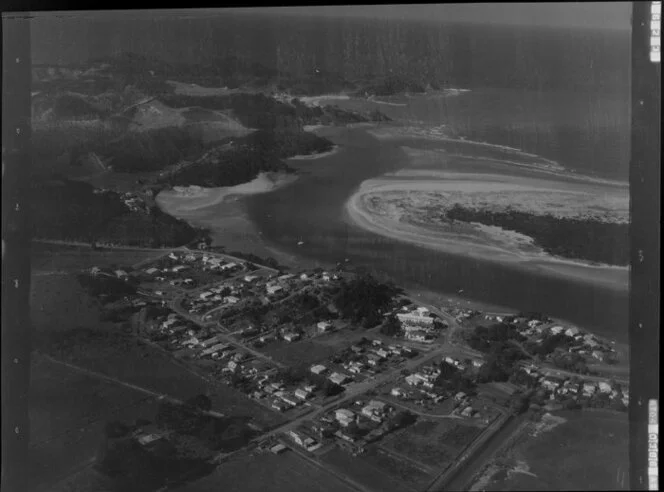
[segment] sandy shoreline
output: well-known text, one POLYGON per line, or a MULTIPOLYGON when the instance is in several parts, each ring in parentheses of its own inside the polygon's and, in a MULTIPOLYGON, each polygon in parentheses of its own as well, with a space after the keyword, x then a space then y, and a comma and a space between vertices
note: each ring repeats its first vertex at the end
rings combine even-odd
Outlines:
POLYGON ((332 149, 328 151, 315 154, 306 154, 294 156, 287 159, 288 160, 312 160, 319 159, 331 156, 339 152, 342 148, 338 145, 334 145, 332 149))

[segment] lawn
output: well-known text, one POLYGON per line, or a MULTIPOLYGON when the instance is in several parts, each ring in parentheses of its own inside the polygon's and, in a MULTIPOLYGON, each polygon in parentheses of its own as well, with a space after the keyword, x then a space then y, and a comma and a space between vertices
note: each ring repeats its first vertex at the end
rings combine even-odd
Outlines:
POLYGON ((448 445, 446 435, 457 426, 453 422, 451 427, 449 421, 443 421, 439 423, 435 421, 422 419, 411 426, 393 433, 380 441, 381 446, 387 450, 405 455, 425 466, 438 470, 445 469, 454 459, 459 451, 453 446, 448 445))
MULTIPOLYGON (((330 465, 340 472, 345 474, 354 480, 372 490, 379 492, 406 492, 416 490, 409 484, 405 483, 389 474, 383 466, 376 463, 375 458, 367 457, 363 455, 353 456, 349 453, 337 447, 322 455, 322 460, 330 465)), ((368 450, 367 453, 374 453, 375 451, 368 450)))
POLYGON ((307 461, 291 451, 287 451, 282 454, 260 453, 260 454, 244 452, 232 457, 228 462, 224 463, 208 476, 178 488, 181 492, 216 492, 220 490, 227 492, 292 492, 296 491, 319 492, 349 492, 355 489, 347 485, 331 473, 307 461))
POLYGON ((95 456, 101 441, 104 424, 109 420, 118 419, 132 422, 139 418, 153 418, 156 410, 155 399, 134 390, 87 376, 37 356, 32 357, 29 414, 30 422, 30 451, 31 487, 43 484, 48 490, 53 480, 61 478, 89 461, 95 456))
POLYGON ((511 465, 517 464, 528 473, 501 474, 485 489, 496 491, 529 490, 628 490, 630 485, 628 472, 629 466, 628 444, 629 440, 629 423, 626 415, 600 412, 570 413, 561 413, 568 421, 536 437, 526 436, 503 456, 503 461, 511 465))
POLYGON ((275 360, 288 366, 311 365, 315 363, 324 361, 339 350, 335 345, 330 345, 322 344, 310 339, 304 339, 299 341, 290 343, 285 341, 275 341, 268 344, 259 350, 275 360))

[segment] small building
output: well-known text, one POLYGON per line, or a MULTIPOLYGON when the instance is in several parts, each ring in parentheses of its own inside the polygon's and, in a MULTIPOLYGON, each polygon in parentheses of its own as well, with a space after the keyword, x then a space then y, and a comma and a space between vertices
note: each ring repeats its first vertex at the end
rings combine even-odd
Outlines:
POLYGON ((341 425, 346 426, 353 422, 355 418, 355 413, 350 410, 344 408, 335 410, 335 418, 341 425))
POLYGON ((461 413, 461 415, 465 417, 471 417, 475 411, 474 410, 471 406, 467 406, 461 413))
POLYGON ((598 385, 599 391, 603 393, 611 393, 612 389, 611 385, 609 383, 602 381, 598 383, 598 385))
POLYGON ((238 303, 240 299, 238 297, 234 296, 227 296, 223 298, 223 301, 228 304, 234 304, 238 303))
POLYGON ((384 359, 388 357, 389 355, 389 353, 384 349, 380 349, 375 352, 380 358, 384 359))
POLYGON ((390 393, 392 396, 399 397, 404 397, 406 394, 405 390, 402 390, 404 389, 397 387, 393 387, 395 388, 392 388, 390 393))
POLYGON ((565 331, 565 335, 572 338, 576 337, 579 333, 579 329, 575 327, 570 327, 565 331))
POLYGON ((605 354, 602 352, 597 350, 593 350, 595 351, 592 351, 591 356, 599 361, 603 361, 605 357, 605 354))
POLYGON ((172 268, 173 273, 174 272, 176 272, 176 273, 186 269, 189 268, 187 265, 178 265, 172 268))
POLYGON ((298 398, 302 400, 305 400, 309 398, 310 394, 309 392, 302 388, 299 388, 295 390, 294 395, 298 398))
POLYGON ((319 364, 311 367, 310 370, 313 374, 319 375, 322 374, 327 371, 327 368, 324 366, 319 364))
POLYGON ((557 325, 550 328, 550 332, 555 335, 560 334, 562 331, 563 333, 564 328, 561 326, 560 326, 557 325))
POLYGON ((248 275, 244 277, 244 281, 248 283, 254 282, 254 281, 260 277, 253 275, 248 275))
POLYGON ((153 267, 146 270, 145 271, 146 273, 150 275, 154 275, 160 271, 159 269, 153 267))
POLYGON ((287 447, 284 445, 280 443, 270 448, 270 451, 274 454, 279 454, 287 450, 287 447))
POLYGON ((274 400, 271 405, 271 409, 272 408, 280 412, 282 412, 288 409, 289 408, 287 404, 280 400, 274 400))
POLYGON ((343 385, 351 378, 347 375, 336 372, 334 372, 334 373, 330 375, 328 379, 334 383, 339 385, 343 385))
POLYGON ((268 295, 272 295, 283 290, 283 287, 279 285, 268 285, 267 287, 266 285, 266 290, 268 294, 268 295))
POLYGON ((376 400, 371 400, 366 406, 362 408, 362 414, 370 418, 375 417, 382 417, 384 414, 386 409, 386 405, 384 402, 376 400))
POLYGON ((326 332, 330 331, 333 329, 333 325, 331 322, 327 321, 319 321, 317 325, 318 330, 323 333, 326 332))
POLYGON ((115 270, 115 272, 114 272, 117 278, 124 278, 128 277, 128 275, 126 271, 122 270, 115 270))
POLYGON ((582 390, 585 395, 592 395, 596 392, 597 388, 595 384, 591 383, 584 383, 583 386, 582 390))
POLYGON ((222 341, 223 337, 221 335, 217 335, 212 337, 201 342, 200 345, 205 348, 207 348, 212 346, 222 341))
POLYGON ((288 332, 283 335, 284 340, 288 341, 289 342, 293 342, 299 340, 302 336, 298 333, 292 332, 288 332))
POLYGON ((466 396, 466 393, 462 392, 458 392, 454 397, 455 401, 459 402, 463 400, 466 396))
POLYGON ((353 353, 359 354, 363 352, 364 350, 363 348, 358 345, 352 345, 350 348, 353 353))

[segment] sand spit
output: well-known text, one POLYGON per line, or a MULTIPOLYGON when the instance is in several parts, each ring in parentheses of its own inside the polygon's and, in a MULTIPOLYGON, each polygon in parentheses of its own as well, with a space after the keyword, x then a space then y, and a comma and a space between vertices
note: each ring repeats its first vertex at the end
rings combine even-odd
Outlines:
POLYGON ((200 86, 196 84, 168 80, 167 83, 173 86, 176 94, 191 96, 216 96, 227 95, 236 91, 226 88, 228 87, 216 88, 212 88, 200 86))
POLYGON ((311 154, 299 155, 288 158, 288 160, 312 160, 319 159, 331 156, 339 152, 341 147, 335 144, 332 149, 328 151, 315 154, 311 154))
POLYGON ((628 268, 553 257, 534 244, 531 237, 502 229, 478 224, 448 224, 429 219, 430 215, 436 216, 454 204, 500 210, 508 208, 536 213, 548 213, 554 209, 559 216, 579 216, 595 208, 598 214, 607 214, 610 220, 627 221, 629 201, 627 194, 613 189, 578 184, 562 183, 549 180, 498 175, 443 172, 437 171, 434 176, 419 175, 416 179, 386 177, 365 181, 346 203, 347 218, 354 224, 366 230, 397 240, 410 242, 427 248, 489 261, 512 264, 518 267, 537 270, 541 272, 606 284, 615 288, 626 288, 628 283, 628 268))
POLYGON ((298 98, 303 104, 315 107, 320 106, 323 101, 343 100, 347 100, 351 99, 349 95, 345 94, 327 94, 329 95, 311 96, 306 96, 298 98))
POLYGON ((204 188, 199 186, 175 187, 171 190, 164 190, 157 197, 157 202, 164 210, 173 215, 177 216, 237 199, 243 196, 269 192, 293 182, 298 178, 294 174, 271 173, 260 173, 254 180, 236 186, 212 188, 204 188))

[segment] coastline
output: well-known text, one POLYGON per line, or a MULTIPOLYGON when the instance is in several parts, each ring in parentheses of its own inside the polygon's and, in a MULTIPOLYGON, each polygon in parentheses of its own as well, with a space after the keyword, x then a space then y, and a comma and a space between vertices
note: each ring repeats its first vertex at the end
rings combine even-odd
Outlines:
POLYGON ((285 159, 288 160, 314 160, 323 158, 331 156, 337 153, 341 150, 341 146, 335 144, 332 149, 328 151, 314 154, 306 154, 298 155, 285 159))

